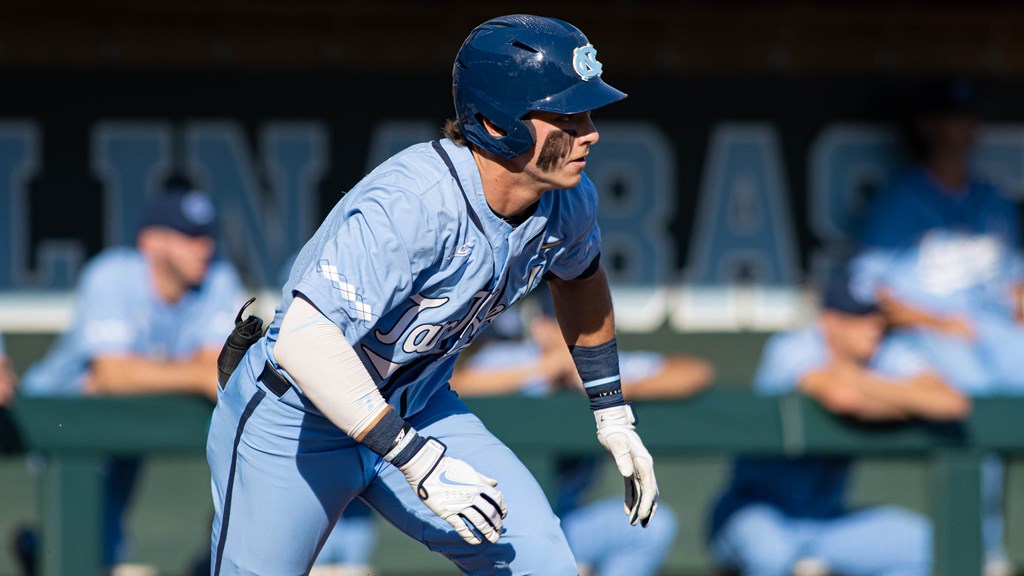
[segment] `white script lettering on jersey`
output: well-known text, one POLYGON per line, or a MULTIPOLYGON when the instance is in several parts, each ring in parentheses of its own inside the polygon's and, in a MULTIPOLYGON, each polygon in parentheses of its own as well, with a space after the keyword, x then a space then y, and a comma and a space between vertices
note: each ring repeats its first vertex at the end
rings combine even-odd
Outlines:
MULTIPOLYGON (((449 298, 432 298, 419 294, 409 297, 412 305, 405 310, 393 327, 388 331, 374 330, 374 337, 380 344, 391 345, 402 339, 402 350, 409 354, 424 354, 437 353, 454 354, 469 345, 481 331, 510 306, 499 302, 505 287, 490 292, 481 290, 473 295, 469 309, 463 316, 440 324, 430 322, 412 326, 423 311, 443 307, 448 302, 449 298), (442 348, 441 344, 457 334, 458 338, 442 348)), ((538 282, 544 266, 538 265, 531 269, 527 285, 532 290, 538 282)))
POLYGON ((998 273, 1002 256, 1001 244, 997 236, 986 234, 949 234, 942 232, 930 232, 922 239, 918 263, 923 286, 931 293, 941 295, 950 294, 992 280, 998 273))

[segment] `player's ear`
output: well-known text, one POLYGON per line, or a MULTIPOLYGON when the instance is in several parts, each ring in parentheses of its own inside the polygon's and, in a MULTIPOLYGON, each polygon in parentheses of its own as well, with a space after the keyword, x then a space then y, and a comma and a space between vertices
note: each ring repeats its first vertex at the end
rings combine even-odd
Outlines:
POLYGON ((499 138, 506 136, 506 132, 501 129, 486 118, 487 117, 480 116, 479 119, 490 135, 494 137, 499 138))

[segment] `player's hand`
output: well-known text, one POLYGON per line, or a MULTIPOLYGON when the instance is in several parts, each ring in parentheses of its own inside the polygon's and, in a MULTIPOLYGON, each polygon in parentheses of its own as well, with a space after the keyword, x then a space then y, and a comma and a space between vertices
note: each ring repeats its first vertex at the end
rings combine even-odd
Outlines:
POLYGON ((636 420, 631 406, 627 404, 594 411, 597 427, 597 435, 600 442, 611 454, 619 471, 625 479, 625 510, 631 525, 636 525, 638 521, 643 527, 647 526, 657 509, 658 489, 653 467, 653 459, 636 433, 634 426, 636 420))
POLYGON ((17 382, 17 378, 13 370, 5 358, 0 357, 0 406, 8 405, 13 397, 17 382))
POLYGON ((434 512, 453 526, 458 534, 467 542, 474 545, 482 542, 477 533, 493 544, 498 541, 502 528, 502 520, 508 512, 501 492, 496 489, 497 481, 481 474, 464 461, 445 456, 446 446, 435 438, 429 438, 422 448, 400 469, 421 500, 434 512))

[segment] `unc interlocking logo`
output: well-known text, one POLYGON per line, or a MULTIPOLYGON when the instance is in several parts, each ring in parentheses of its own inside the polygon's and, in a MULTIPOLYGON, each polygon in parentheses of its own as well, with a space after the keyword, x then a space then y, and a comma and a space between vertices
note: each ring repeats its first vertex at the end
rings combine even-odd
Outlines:
POLYGON ((575 48, 573 55, 573 68, 583 81, 587 81, 592 78, 600 76, 602 72, 602 65, 596 58, 596 49, 589 43, 585 45, 575 48))

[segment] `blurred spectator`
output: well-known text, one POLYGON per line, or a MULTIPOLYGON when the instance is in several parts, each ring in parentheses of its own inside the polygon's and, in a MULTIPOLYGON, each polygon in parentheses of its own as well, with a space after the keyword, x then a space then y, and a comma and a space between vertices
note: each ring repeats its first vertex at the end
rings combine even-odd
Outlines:
POLYGON ((17 384, 17 377, 6 355, 2 333, 0 336, 0 456, 6 453, 20 453, 22 449, 20 438, 12 418, 7 409, 13 398, 17 384))
POLYGON ((377 530, 375 514, 371 508, 361 500, 355 499, 347 506, 338 522, 329 534, 327 539, 319 554, 309 576, 368 576, 372 575, 371 560, 377 540, 377 530))
MULTIPOLYGON (((1018 209, 1002 193, 972 170, 971 163, 977 137, 980 103, 972 84, 964 81, 943 81, 927 85, 918 100, 909 127, 909 139, 920 162, 903 177, 877 197, 869 207, 863 233, 864 253, 855 260, 858 289, 869 297, 875 297, 893 328, 892 335, 919 349, 929 364, 954 386, 971 395, 1024 392, 1024 327, 1021 323, 1021 304, 1024 293, 1019 256, 1020 224, 1018 209)), ((984 540, 987 573, 992 576, 1010 573, 1003 542, 1002 510, 1002 467, 997 457, 988 458, 983 469, 984 540)))
MULTIPOLYGON (((851 510, 845 502, 851 462, 847 457, 814 457, 792 458, 746 457, 736 459, 728 486, 712 508, 709 533, 712 556, 721 568, 740 571, 743 575, 838 574, 849 576, 892 574, 928 576, 931 572, 932 536, 929 520, 908 510, 890 506, 851 510)), ((857 300, 850 292, 845 274, 838 274, 828 283, 817 323, 807 328, 774 335, 767 343, 755 376, 755 388, 761 394, 777 394, 796 390, 817 400, 831 412, 866 421, 889 421, 910 419, 959 420, 969 412, 969 401, 930 370, 915 351, 903 342, 883 340, 884 318, 872 304, 857 300)))
POLYGON ((17 378, 7 357, 2 334, 0 334, 0 406, 4 406, 8 405, 13 397, 17 382, 17 378))
POLYGON ((1024 293, 1017 250, 1021 236, 1018 210, 1003 194, 972 171, 970 163, 977 135, 977 98, 971 84, 964 82, 943 82, 928 86, 919 100, 909 135, 920 162, 892 186, 880 193, 869 206, 862 235, 864 251, 854 263, 858 293, 876 299, 889 322, 903 337, 913 339, 937 369, 952 383, 968 393, 990 393, 1024 388, 1024 356, 1017 352, 1024 343, 1024 331, 1019 323, 1021 297, 1024 293))
MULTIPOLYGON (((226 262, 214 260, 214 208, 208 196, 176 182, 150 201, 144 212, 135 247, 116 247, 105 250, 85 266, 77 288, 75 314, 71 327, 61 335, 46 357, 27 371, 20 391, 27 395, 137 394, 144 393, 193 393, 216 399, 216 357, 233 325, 233 317, 244 296, 235 268, 226 262)), ((140 468, 138 459, 113 459, 106 467, 103 560, 108 567, 125 560, 124 513, 140 468)))
MULTIPOLYGON (((617 496, 585 504, 584 497, 598 475, 598 462, 593 458, 562 458, 558 464, 558 483, 554 508, 582 573, 602 576, 653 576, 671 551, 677 524, 673 511, 663 504, 659 508, 659 519, 645 529, 622 522, 623 500, 617 496)), ((467 352, 466 360, 457 366, 450 384, 462 397, 519 393, 538 395, 582 385, 557 323, 545 306, 544 312, 530 319, 528 338, 516 315, 502 315, 490 329, 495 334, 467 352)), ((697 392, 709 384, 713 372, 707 362, 687 356, 668 356, 647 352, 620 352, 620 367, 624 393, 628 401, 683 397, 697 392)))

